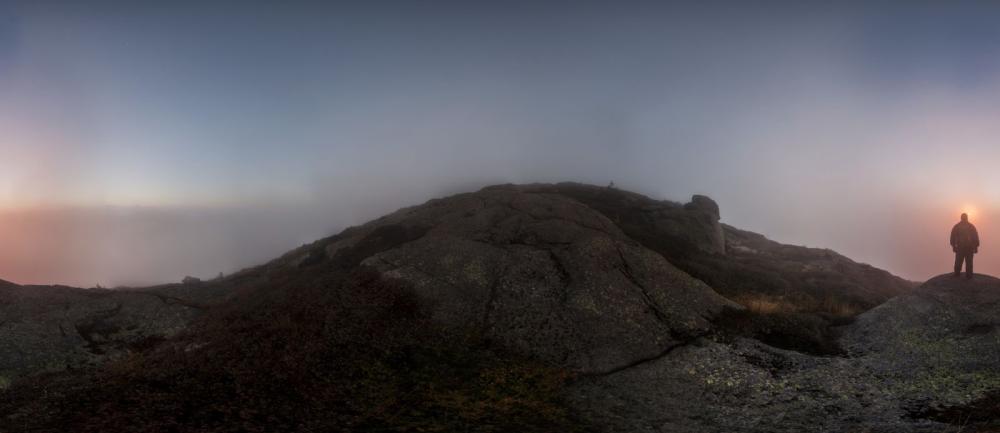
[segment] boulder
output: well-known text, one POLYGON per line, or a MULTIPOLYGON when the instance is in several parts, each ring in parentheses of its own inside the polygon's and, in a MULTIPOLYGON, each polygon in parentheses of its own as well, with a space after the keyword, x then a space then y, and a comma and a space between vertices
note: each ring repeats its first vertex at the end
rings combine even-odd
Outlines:
POLYGON ((700 222, 702 226, 701 234, 705 237, 703 244, 710 246, 704 249, 709 252, 725 254, 726 250, 725 234, 722 226, 720 222, 720 212, 718 204, 709 197, 702 195, 693 195, 691 201, 684 205, 684 209, 700 213, 704 215, 700 222))
POLYGON ((684 206, 685 209, 705 212, 712 216, 717 220, 721 218, 718 204, 715 201, 708 197, 703 195, 693 195, 691 201, 684 206))

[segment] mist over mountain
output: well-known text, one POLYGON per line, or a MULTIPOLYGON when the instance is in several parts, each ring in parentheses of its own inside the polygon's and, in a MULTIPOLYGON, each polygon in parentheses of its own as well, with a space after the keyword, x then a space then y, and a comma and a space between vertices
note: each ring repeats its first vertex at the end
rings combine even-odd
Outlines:
POLYGON ((399 203, 408 201, 413 196, 428 194, 427 188, 373 186, 379 190, 360 188, 353 191, 343 190, 315 202, 292 201, 277 203, 189 206, 50 206, 0 210, 0 241, 6 248, 0 248, 0 274, 6 279, 24 284, 63 284, 81 287, 143 286, 179 281, 185 274, 210 279, 221 272, 226 274, 263 262, 290 249, 397 208, 399 203))
POLYGON ((275 208, 250 207, 235 209, 108 208, 34 209, 3 213, 4 224, 0 228, 0 240, 5 246, 0 252, 0 271, 7 279, 26 284, 63 284, 86 287, 140 286, 175 281, 187 274, 209 278, 221 272, 229 273, 251 264, 259 263, 279 252, 303 243, 308 235, 319 236, 335 227, 324 221, 309 220, 308 215, 275 208))

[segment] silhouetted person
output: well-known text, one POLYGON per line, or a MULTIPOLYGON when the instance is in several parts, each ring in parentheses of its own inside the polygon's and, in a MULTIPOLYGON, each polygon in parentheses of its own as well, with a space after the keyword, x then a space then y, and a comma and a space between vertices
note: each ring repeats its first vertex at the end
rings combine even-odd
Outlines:
POLYGON ((966 277, 970 279, 973 277, 973 255, 978 252, 978 248, 980 243, 978 233, 974 225, 968 221, 968 215, 964 213, 961 216, 961 221, 954 226, 951 232, 950 242, 953 250, 956 254, 954 269, 954 277, 960 276, 963 260, 966 267, 966 277))

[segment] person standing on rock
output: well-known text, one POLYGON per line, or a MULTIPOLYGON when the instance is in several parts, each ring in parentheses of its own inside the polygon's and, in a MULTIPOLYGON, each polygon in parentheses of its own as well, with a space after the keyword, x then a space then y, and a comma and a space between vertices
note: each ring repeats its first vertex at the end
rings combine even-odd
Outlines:
POLYGON ((980 243, 978 233, 974 225, 968 221, 968 215, 964 213, 961 216, 961 221, 954 226, 951 232, 950 243, 956 255, 954 269, 954 277, 960 276, 963 260, 966 267, 966 277, 970 279, 973 277, 973 255, 978 252, 978 248, 980 243))

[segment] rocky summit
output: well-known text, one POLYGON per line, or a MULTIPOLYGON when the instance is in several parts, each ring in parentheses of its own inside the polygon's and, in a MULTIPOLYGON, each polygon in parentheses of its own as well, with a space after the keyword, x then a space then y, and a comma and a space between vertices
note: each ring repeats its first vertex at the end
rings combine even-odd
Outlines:
POLYGON ((938 277, 920 286, 828 250, 784 245, 721 223, 721 207, 709 197, 695 196, 686 204, 662 201, 619 189, 568 183, 494 186, 409 207, 294 250, 266 264, 213 280, 186 279, 185 283, 124 291, 0 284, 0 431, 193 431, 375 431, 798 432, 809 431, 910 432, 992 428, 1000 383, 999 280, 978 275, 972 280, 938 277))

